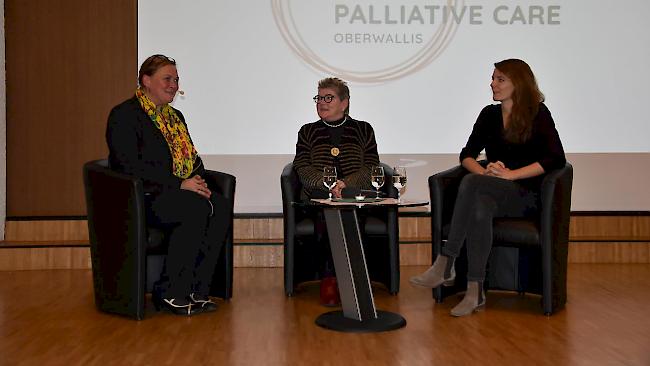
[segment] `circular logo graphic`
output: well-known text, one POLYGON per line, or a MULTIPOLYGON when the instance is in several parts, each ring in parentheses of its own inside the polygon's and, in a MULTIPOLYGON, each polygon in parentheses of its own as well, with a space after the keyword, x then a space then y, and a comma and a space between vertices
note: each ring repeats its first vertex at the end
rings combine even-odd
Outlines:
POLYGON ((402 78, 422 70, 442 54, 453 38, 459 25, 458 12, 465 9, 463 0, 429 1, 371 1, 343 2, 307 0, 294 1, 288 0, 271 0, 273 16, 282 37, 293 53, 315 70, 350 81, 364 83, 381 83, 402 78))

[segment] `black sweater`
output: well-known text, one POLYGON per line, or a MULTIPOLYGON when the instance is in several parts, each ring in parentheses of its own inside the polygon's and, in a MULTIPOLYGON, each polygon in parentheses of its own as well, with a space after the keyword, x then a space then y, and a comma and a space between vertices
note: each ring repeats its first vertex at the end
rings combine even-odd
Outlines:
POLYGON ((298 140, 296 146, 296 153, 293 164, 296 171, 306 191, 310 192, 316 189, 323 189, 323 166, 337 166, 341 169, 337 170, 338 178, 344 180, 347 186, 362 189, 371 189, 371 175, 372 167, 379 165, 379 160, 375 138, 374 131, 370 124, 364 121, 358 121, 348 117, 344 125, 340 127, 328 127, 321 121, 306 124, 302 126, 298 134, 298 140), (332 143, 329 132, 329 128, 342 128, 343 132, 338 145, 340 152, 336 158, 331 155, 332 143))
MULTIPOLYGON (((538 113, 534 120, 531 137, 525 142, 520 144, 512 143, 505 139, 501 108, 500 104, 486 106, 479 115, 466 145, 462 150, 459 157, 461 163, 467 157, 476 158, 483 149, 485 149, 487 160, 491 162, 502 161, 508 169, 517 169, 538 162, 543 168, 545 172, 563 167, 566 162, 563 147, 550 112, 542 102, 538 113)), ((537 182, 541 181, 541 177, 533 177, 524 181, 537 182)))

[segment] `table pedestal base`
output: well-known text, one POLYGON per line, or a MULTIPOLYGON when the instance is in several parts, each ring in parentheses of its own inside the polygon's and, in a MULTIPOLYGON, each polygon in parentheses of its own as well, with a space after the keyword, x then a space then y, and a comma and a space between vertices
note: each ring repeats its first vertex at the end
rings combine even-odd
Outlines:
POLYGON ((373 318, 360 321, 353 319, 344 316, 343 311, 339 310, 322 314, 316 319, 315 323, 319 326, 327 329, 345 332, 359 333, 387 331, 401 328, 406 325, 406 320, 399 314, 386 311, 377 310, 377 318, 373 318))

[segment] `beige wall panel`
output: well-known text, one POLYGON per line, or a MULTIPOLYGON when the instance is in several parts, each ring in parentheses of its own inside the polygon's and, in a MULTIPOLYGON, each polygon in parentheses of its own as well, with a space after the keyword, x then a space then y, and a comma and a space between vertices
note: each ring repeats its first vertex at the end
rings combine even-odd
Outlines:
POLYGON ((569 247, 569 263, 646 263, 650 263, 650 243, 646 242, 639 242, 635 243, 625 242, 597 242, 593 243, 587 242, 572 242, 569 247))
POLYGON ((603 237, 650 238, 650 216, 572 216, 570 224, 570 238, 590 237, 588 238, 603 237))
POLYGON ((422 244, 406 244, 400 245, 400 265, 431 265, 431 254, 432 252, 430 243, 426 243, 422 244))
POLYGON ((88 247, 76 248, 0 248, 0 270, 30 270, 53 269, 87 269, 91 267, 90 262, 90 251, 88 247))
MULTIPOLYGON (((88 268, 88 248, 55 247, 63 245, 86 244, 88 239, 86 220, 46 220, 44 221, 7 221, 6 226, 7 239, 0 243, 0 270, 17 269, 74 268, 88 268), (46 248, 28 248, 36 244, 53 246, 46 248), (23 245, 27 248, 1 248, 8 245, 17 246, 23 245)), ((572 217, 572 236, 582 240, 571 242, 569 249, 569 263, 650 263, 650 242, 640 241, 648 232, 649 217, 637 216, 582 217, 572 217), (599 241, 586 241, 585 238, 594 238, 599 241), (625 241, 635 237, 635 242, 625 241)), ((235 219, 235 267, 282 267, 283 261, 282 233, 282 218, 235 219), (238 243, 267 243, 270 245, 238 245, 238 243)), ((400 247, 400 261, 402 265, 429 265, 431 258, 430 235, 430 219, 426 217, 402 217, 400 221, 400 239, 405 242, 400 247)))
POLYGON ((279 245, 244 245, 240 246, 235 246, 234 251, 234 267, 283 267, 283 246, 279 245))
POLYGON ((407 238, 412 239, 417 238, 418 234, 418 227, 417 222, 414 218, 404 217, 399 217, 399 235, 400 239, 407 238))
POLYGON ((86 220, 42 220, 37 221, 6 221, 6 232, 5 241, 53 241, 88 240, 88 229, 86 220))
POLYGON ((242 240, 263 239, 261 240, 273 239, 282 240, 283 236, 282 218, 251 218, 249 219, 235 219, 233 225, 233 235, 236 240, 242 240))
MULTIPOLYGON (((90 268, 89 248, 71 248, 67 247, 61 248, 0 248, 0 270, 62 269, 90 268)), ((570 243, 568 263, 625 263, 630 264, 641 263, 646 264, 650 263, 650 243, 584 243, 570 243)), ((236 245, 234 249, 234 267, 283 267, 283 245, 236 245)), ((400 246, 400 264, 405 266, 414 265, 431 265, 431 246, 427 243, 421 244, 404 244, 400 246)))

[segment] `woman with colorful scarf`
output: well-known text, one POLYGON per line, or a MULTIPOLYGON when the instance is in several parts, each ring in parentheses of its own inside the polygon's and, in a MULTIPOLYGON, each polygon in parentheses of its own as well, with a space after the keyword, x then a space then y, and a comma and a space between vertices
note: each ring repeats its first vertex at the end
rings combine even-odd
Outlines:
POLYGON ((205 169, 190 137, 183 114, 169 105, 178 91, 178 77, 175 60, 163 55, 153 55, 146 59, 140 67, 138 80, 139 84, 134 96, 113 108, 109 115, 106 136, 109 149, 109 163, 113 170, 142 178, 145 193, 146 215, 148 225, 159 227, 169 231, 169 246, 164 270, 156 284, 152 296, 157 309, 163 307, 178 315, 191 315, 201 312, 216 310, 216 305, 208 296, 210 283, 227 231, 227 220, 228 210, 224 198, 210 191, 203 177, 205 169))

